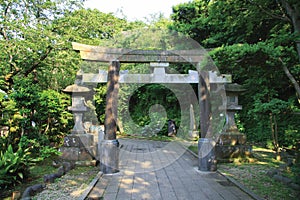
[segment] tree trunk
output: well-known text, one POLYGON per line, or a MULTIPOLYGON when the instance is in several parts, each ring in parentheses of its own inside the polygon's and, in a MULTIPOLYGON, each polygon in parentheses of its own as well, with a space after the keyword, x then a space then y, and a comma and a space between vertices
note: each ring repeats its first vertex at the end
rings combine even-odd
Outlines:
POLYGON ((209 77, 208 72, 201 72, 199 78, 199 93, 200 113, 200 122, 201 134, 201 138, 206 138, 204 137, 210 138, 212 137, 211 128, 211 117, 210 100, 209 96, 210 88, 209 77))
POLYGON ((281 58, 278 59, 281 61, 282 65, 282 67, 285 73, 292 83, 293 84, 296 91, 299 104, 300 104, 300 87, 298 83, 294 77, 293 76, 288 69, 286 65, 282 60, 281 58))
MULTIPOLYGON (((294 1, 294 3, 290 3, 286 0, 280 0, 281 4, 285 10, 287 15, 288 15, 291 21, 294 31, 294 33, 296 33, 300 34, 300 13, 299 6, 300 8, 299 2, 294 1)), ((296 46, 298 54, 299 61, 300 63, 300 41, 296 41, 296 46)))
POLYGON ((112 140, 116 139, 117 125, 117 103, 118 99, 119 83, 119 75, 120 65, 119 61, 112 61, 110 65, 108 71, 107 93, 106 99, 105 120, 104 127, 105 125, 105 139, 108 140, 112 140))

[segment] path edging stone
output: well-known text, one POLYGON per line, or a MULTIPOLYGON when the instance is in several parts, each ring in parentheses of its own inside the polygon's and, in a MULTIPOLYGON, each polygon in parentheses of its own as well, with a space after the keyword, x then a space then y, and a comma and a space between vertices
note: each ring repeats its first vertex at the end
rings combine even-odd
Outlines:
POLYGON ((97 175, 95 177, 90 183, 89 185, 83 193, 78 199, 79 200, 85 200, 86 198, 94 187, 101 177, 102 177, 103 173, 102 171, 99 171, 97 175))

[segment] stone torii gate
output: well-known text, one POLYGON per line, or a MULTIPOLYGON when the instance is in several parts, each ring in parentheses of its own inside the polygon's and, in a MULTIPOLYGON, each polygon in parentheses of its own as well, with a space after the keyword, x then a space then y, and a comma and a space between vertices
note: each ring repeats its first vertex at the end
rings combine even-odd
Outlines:
MULTIPOLYGON (((193 83, 198 84, 198 97, 200 108, 200 118, 201 138, 205 138, 209 132, 210 120, 210 105, 208 97, 211 83, 231 83, 231 75, 219 75, 215 72, 209 71, 202 71, 199 73, 193 70, 189 70, 188 74, 167 74, 165 68, 169 66, 169 63, 188 63, 196 65, 203 61, 206 52, 199 50, 172 50, 168 51, 160 50, 135 50, 116 48, 108 48, 96 46, 92 46, 78 43, 72 43, 74 50, 80 51, 81 58, 84 60, 110 63, 107 71, 101 71, 97 74, 82 73, 82 83, 103 83, 107 82, 107 91, 105 115, 105 133, 104 140, 100 146, 100 170, 104 173, 115 173, 119 171, 119 166, 118 141, 116 138, 117 125, 115 120, 117 116, 116 109, 112 109, 117 105, 117 99, 119 87, 119 83, 193 83), (120 63, 149 63, 153 69, 153 73, 149 74, 130 74, 120 71, 120 63)), ((200 159, 199 163, 203 162, 200 159)))

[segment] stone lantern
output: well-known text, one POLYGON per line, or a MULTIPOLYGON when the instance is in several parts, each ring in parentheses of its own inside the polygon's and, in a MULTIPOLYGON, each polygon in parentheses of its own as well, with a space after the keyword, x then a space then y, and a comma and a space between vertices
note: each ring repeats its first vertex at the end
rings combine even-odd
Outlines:
POLYGON ((74 126, 72 131, 70 132, 73 134, 81 134, 85 133, 85 130, 83 126, 83 113, 87 111, 87 108, 84 103, 84 96, 91 91, 90 90, 90 89, 86 87, 80 86, 76 84, 72 84, 74 85, 67 86, 63 91, 63 92, 72 94, 72 106, 68 108, 68 110, 73 112, 74 116, 74 126))
POLYGON ((235 120, 235 115, 237 111, 242 110, 242 106, 238 104, 238 97, 242 92, 246 91, 242 86, 236 83, 230 84, 225 84, 225 88, 227 99, 227 103, 226 108, 220 108, 222 109, 226 109, 226 122, 222 132, 219 137, 217 141, 216 150, 216 155, 218 160, 226 160, 240 156, 246 155, 251 151, 251 147, 245 145, 246 141, 246 136, 242 133, 240 133, 237 127, 235 120))
POLYGON ((231 137, 225 138, 227 137, 223 137, 223 143, 234 145, 238 143, 239 144, 244 144, 246 141, 245 135, 240 133, 235 122, 235 115, 237 111, 242 110, 242 106, 238 104, 238 95, 246 90, 240 85, 236 83, 233 84, 225 84, 225 89, 227 98, 226 117, 226 123, 224 128, 225 132, 224 134, 231 135, 231 137))
MULTIPOLYGON (((72 105, 67 109, 72 112, 74 116, 74 126, 70 133, 64 139, 64 143, 60 150, 62 154, 61 158, 64 160, 75 161, 73 162, 80 161, 90 161, 96 158, 96 152, 93 135, 86 132, 83 126, 83 114, 89 109, 85 105, 85 97, 90 91, 90 89, 86 87, 78 85, 77 83, 66 87, 62 92, 68 93, 72 95, 72 105)), ((77 78, 79 77, 77 73, 77 78)), ((77 80, 76 82, 78 82, 78 78, 77 80)))

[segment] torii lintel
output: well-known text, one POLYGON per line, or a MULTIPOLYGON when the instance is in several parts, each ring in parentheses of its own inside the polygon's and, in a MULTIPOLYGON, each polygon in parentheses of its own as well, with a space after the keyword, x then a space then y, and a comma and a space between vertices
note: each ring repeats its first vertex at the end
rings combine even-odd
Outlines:
POLYGON ((109 48, 89 45, 77 43, 73 42, 72 45, 74 50, 80 51, 81 58, 85 60, 104 62, 109 62, 115 60, 125 63, 142 63, 157 62, 180 63, 198 63, 202 61, 207 53, 204 49, 180 50, 136 50, 120 48, 109 48))

